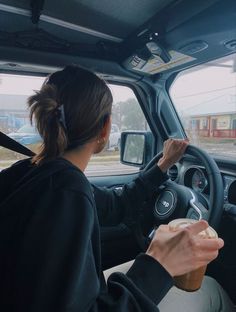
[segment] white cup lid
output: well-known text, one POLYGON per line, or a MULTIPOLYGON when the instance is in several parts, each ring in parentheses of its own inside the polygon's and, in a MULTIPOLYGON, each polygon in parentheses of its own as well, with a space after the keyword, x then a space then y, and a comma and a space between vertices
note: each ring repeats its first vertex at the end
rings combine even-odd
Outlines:
MULTIPOLYGON (((173 220, 168 224, 171 231, 176 231, 180 229, 182 229, 188 226, 197 222, 199 221, 197 220, 185 218, 179 218, 181 219, 177 219, 173 220)), ((211 227, 209 226, 207 229, 199 233, 198 235, 202 236, 204 238, 217 238, 218 236, 217 232, 211 227)))

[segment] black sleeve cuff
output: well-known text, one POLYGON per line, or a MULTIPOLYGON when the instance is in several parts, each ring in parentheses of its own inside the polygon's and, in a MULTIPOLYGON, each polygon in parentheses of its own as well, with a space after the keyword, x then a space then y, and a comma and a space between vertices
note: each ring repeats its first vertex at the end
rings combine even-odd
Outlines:
POLYGON ((134 263, 127 273, 127 277, 129 277, 139 289, 157 305, 162 299, 173 285, 173 280, 169 273, 162 267, 160 263, 153 258, 145 254, 140 254, 136 259, 134 263))

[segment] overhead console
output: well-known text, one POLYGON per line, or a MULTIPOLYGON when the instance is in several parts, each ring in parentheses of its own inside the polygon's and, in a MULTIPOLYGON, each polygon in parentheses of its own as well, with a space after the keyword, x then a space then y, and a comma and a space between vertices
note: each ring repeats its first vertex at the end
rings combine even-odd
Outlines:
POLYGON ((207 62, 209 57, 209 51, 214 54, 214 58, 221 56, 224 49, 224 54, 230 54, 236 51, 236 35, 232 30, 235 26, 235 15, 236 9, 235 0, 228 0, 227 6, 221 1, 214 0, 202 1, 183 0, 171 3, 128 37, 119 46, 120 63, 128 70, 137 73, 150 76, 164 72, 176 72, 181 69, 193 66, 207 62), (228 17, 226 22, 224 16, 228 17))
MULTIPOLYGON (((189 55, 173 50, 168 50, 159 42, 158 37, 158 32, 150 35, 149 40, 141 47, 136 50, 125 60, 123 64, 127 69, 145 74, 150 75, 156 74, 176 67, 183 64, 188 63, 196 59, 189 55)), ((208 45, 204 43, 198 43, 198 45, 204 48, 208 45)))

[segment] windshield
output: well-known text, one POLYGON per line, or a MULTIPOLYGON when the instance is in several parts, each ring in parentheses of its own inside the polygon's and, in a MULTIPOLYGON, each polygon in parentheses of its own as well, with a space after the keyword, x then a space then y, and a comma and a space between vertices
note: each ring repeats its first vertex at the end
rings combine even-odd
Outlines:
POLYGON ((236 154, 236 53, 228 56, 185 71, 178 75, 173 84, 170 90, 170 95, 182 122, 188 137, 191 143, 200 147, 212 154, 229 158, 235 158, 236 154))

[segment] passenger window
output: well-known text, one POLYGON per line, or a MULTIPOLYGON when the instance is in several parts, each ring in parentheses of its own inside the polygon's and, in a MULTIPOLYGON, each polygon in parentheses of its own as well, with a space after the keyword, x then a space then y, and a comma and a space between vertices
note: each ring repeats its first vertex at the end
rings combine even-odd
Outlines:
MULTIPOLYGON (((137 171, 138 168, 120 164, 120 154, 119 156, 121 131, 128 130, 143 130, 147 129, 147 124, 142 111, 135 95, 131 89, 125 86, 109 85, 111 89, 114 98, 112 112, 112 126, 109 141, 103 152, 93 156, 86 170, 86 175, 93 176, 123 174, 137 171)), ((36 129, 30 125, 29 116, 29 112, 27 108, 27 99, 35 90, 39 90, 45 79, 44 77, 28 76, 4 74, 0 74, 0 131, 8 135, 15 140, 35 152, 39 150, 41 143, 41 138, 36 129)), ((0 170, 9 166, 18 160, 25 158, 24 156, 1 147, 0 148, 0 170)))

